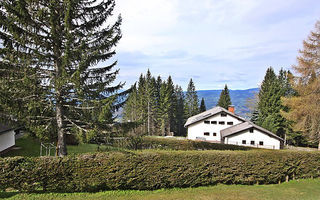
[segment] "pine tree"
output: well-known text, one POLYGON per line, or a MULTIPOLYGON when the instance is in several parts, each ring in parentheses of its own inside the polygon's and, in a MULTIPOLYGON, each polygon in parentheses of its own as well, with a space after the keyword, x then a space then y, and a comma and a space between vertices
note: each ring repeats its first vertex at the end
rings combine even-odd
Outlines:
POLYGON ((206 108, 204 98, 202 98, 200 105, 200 109, 199 107, 200 112, 202 112, 206 111, 206 108))
POLYGON ((176 102, 175 104, 174 115, 173 117, 175 121, 175 125, 174 132, 179 136, 186 136, 186 131, 184 127, 185 120, 184 113, 184 94, 182 89, 181 86, 176 85, 174 93, 175 100, 176 102))
POLYGON ((197 93, 192 79, 190 79, 185 97, 185 107, 184 105, 185 111, 185 117, 188 118, 195 115, 199 113, 199 106, 197 93))
POLYGON ((161 117, 160 116, 161 111, 160 102, 161 104, 160 93, 161 87, 163 83, 162 79, 159 75, 156 80, 155 93, 156 104, 155 105, 155 113, 156 111, 155 117, 155 121, 154 130, 155 130, 154 134, 157 135, 161 135, 161 123, 158 123, 161 121, 161 117))
POLYGON ((278 83, 277 77, 272 67, 268 68, 265 76, 260 88, 258 96, 259 98, 258 105, 258 109, 259 115, 257 120, 257 124, 269 130, 274 132, 275 131, 275 127, 273 123, 272 123, 274 116, 275 118, 274 113, 278 113, 278 111, 274 112, 275 106, 273 103, 274 102, 278 103, 279 99, 275 99, 275 94, 280 92, 280 87, 278 83))
POLYGON ((275 73, 272 67, 267 69, 265 77, 263 81, 258 95, 259 99, 257 110, 258 116, 255 120, 257 124, 265 128, 270 131, 275 133, 279 136, 285 138, 287 134, 291 132, 290 126, 291 128, 290 122, 281 116, 281 110, 287 110, 287 107, 283 105, 281 98, 287 96, 293 92, 289 83, 288 85, 289 76, 290 72, 281 69, 278 76, 275 73))
POLYGON ((174 85, 172 80, 172 76, 171 78, 170 74, 167 80, 167 94, 169 101, 169 114, 168 112, 169 117, 169 121, 167 127, 169 133, 172 132, 172 128, 175 126, 174 111, 175 113, 176 102, 174 96, 174 85))
POLYGON ((164 81, 161 86, 160 93, 160 106, 159 115, 161 123, 161 134, 164 135, 169 135, 170 131, 171 133, 171 128, 173 116, 173 94, 174 92, 173 83, 170 75, 165 83, 164 81))
POLYGON ((145 76, 142 73, 139 78, 138 85, 138 100, 137 111, 139 115, 139 122, 141 122, 142 126, 141 124, 140 130, 143 134, 147 133, 147 124, 148 112, 147 114, 148 109, 147 105, 146 96, 147 96, 146 91, 147 85, 145 76))
POLYGON ((138 93, 137 88, 135 83, 132 87, 130 94, 129 94, 126 102, 124 106, 123 115, 124 115, 123 118, 125 122, 137 122, 138 120, 138 113, 136 107, 137 109, 138 99, 138 93))
POLYGON ((298 64, 292 67, 298 75, 292 82, 293 88, 299 95, 294 96, 290 96, 283 99, 285 105, 290 108, 287 112, 285 111, 282 113, 284 117, 295 122, 293 128, 297 131, 302 132, 309 140, 313 142, 317 142, 320 151, 320 109, 319 105, 320 99, 320 62, 319 58, 320 46, 320 21, 318 21, 315 26, 315 30, 311 31, 311 33, 306 40, 303 41, 303 49, 299 51, 300 54, 297 58, 298 64))
POLYGON ((251 115, 250 120, 252 122, 256 124, 257 124, 258 119, 259 115, 259 111, 256 109, 254 109, 251 115))
POLYGON ((231 101, 230 94, 229 96, 229 91, 227 85, 225 85, 224 90, 223 89, 220 95, 220 97, 218 101, 217 106, 224 107, 222 108, 228 109, 228 107, 232 104, 231 101))
POLYGON ((121 23, 120 15, 115 23, 106 27, 106 23, 109 19, 115 6, 115 0, 104 0, 99 2, 87 0, 58 0, 52 1, 39 0, 35 1, 1 1, 0 31, 1 49, 0 55, 1 77, 0 90, 4 95, 0 99, 2 111, 27 125, 29 129, 37 130, 43 133, 54 131, 57 135, 57 152, 60 157, 67 154, 65 134, 75 128, 85 132, 92 129, 108 128, 112 120, 111 110, 118 108, 122 105, 121 100, 126 91, 117 95, 117 91, 123 87, 121 83, 114 86, 110 86, 118 74, 118 70, 111 71, 117 62, 112 62, 108 66, 96 67, 97 63, 110 59, 115 53, 114 48, 121 37, 120 27, 121 23), (12 101, 19 100, 21 111, 28 114, 23 115, 13 108, 18 104, 12 101), (102 119, 106 116, 110 119, 102 119))

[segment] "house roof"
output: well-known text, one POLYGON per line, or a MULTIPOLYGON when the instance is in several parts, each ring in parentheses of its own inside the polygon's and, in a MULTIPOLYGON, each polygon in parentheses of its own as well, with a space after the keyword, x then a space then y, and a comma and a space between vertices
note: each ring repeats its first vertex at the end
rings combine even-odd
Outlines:
POLYGON ((282 138, 267 130, 249 121, 247 121, 242 123, 241 123, 227 128, 220 131, 221 135, 222 138, 235 134, 248 129, 250 128, 254 128, 259 130, 267 134, 272 137, 276 138, 283 141, 283 139, 282 138))
POLYGON ((224 112, 242 121, 246 121, 245 119, 221 107, 218 106, 213 108, 196 115, 189 118, 188 119, 184 126, 185 127, 186 127, 192 124, 205 119, 212 116, 222 112, 224 112))
POLYGON ((12 130, 14 129, 6 125, 2 124, 0 124, 0 134, 4 133, 8 131, 12 130))

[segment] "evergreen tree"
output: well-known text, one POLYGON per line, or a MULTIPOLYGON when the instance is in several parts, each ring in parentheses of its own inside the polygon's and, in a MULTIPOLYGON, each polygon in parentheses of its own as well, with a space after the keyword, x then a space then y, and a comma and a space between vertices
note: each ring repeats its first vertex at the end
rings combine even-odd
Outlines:
POLYGON ((184 94, 182 89, 181 86, 176 85, 174 93, 175 101, 175 106, 173 119, 175 120, 175 125, 174 132, 179 136, 186 136, 186 131, 184 127, 185 120, 184 113, 184 94))
POLYGON ((256 109, 252 112, 251 116, 250 121, 256 124, 257 124, 258 119, 259 115, 259 111, 256 109))
POLYGON ((169 135, 170 131, 171 131, 171 127, 173 115, 172 108, 173 110, 173 94, 174 90, 172 80, 170 75, 167 80, 167 82, 163 82, 161 86, 160 93, 160 110, 159 114, 161 123, 161 134, 164 135, 169 135))
POLYGON ((182 133, 179 134, 183 134, 183 129, 181 129, 181 124, 184 124, 183 119, 181 123, 181 119, 183 116, 183 112, 181 117, 181 113, 176 112, 183 110, 183 105, 181 109, 181 103, 183 104, 183 95, 182 90, 176 93, 171 76, 169 76, 166 82, 162 81, 161 77, 159 75, 156 80, 152 75, 149 69, 145 77, 142 73, 140 76, 137 88, 133 87, 134 88, 132 92, 129 96, 126 104, 124 110, 124 117, 125 121, 132 118, 132 112, 137 116, 134 121, 141 125, 135 130, 137 130, 143 133, 147 133, 150 135, 167 135, 171 132, 177 132, 178 129, 182 133))
POLYGON ((275 133, 279 136, 285 138, 287 133, 291 132, 290 126, 290 122, 281 116, 281 110, 287 110, 288 108, 283 105, 281 98, 289 95, 292 91, 288 82, 290 72, 281 69, 278 76, 274 72, 273 68, 268 68, 264 79, 261 85, 258 97, 259 97, 258 107, 257 108, 258 116, 255 120, 257 124, 265 128, 270 131, 275 133))
POLYGON ((135 83, 132 87, 132 89, 124 106, 123 114, 124 116, 123 118, 125 122, 137 122, 138 120, 137 103, 138 105, 138 93, 137 88, 135 83))
POLYGON ((200 105, 200 109, 199 107, 200 111, 201 112, 207 111, 206 110, 206 108, 204 98, 202 98, 200 105))
POLYGON ((279 93, 280 89, 279 83, 277 79, 277 77, 273 69, 274 68, 268 68, 265 76, 260 88, 258 96, 259 98, 258 105, 258 109, 259 115, 257 120, 257 124, 273 132, 275 131, 275 127, 273 123, 272 123, 274 116, 279 110, 274 112, 275 107, 277 107, 277 105, 273 105, 274 102, 278 104, 280 99, 279 95, 276 96, 275 94, 279 93), (278 97, 278 99, 274 98, 278 97))
POLYGON ((223 89, 220 95, 220 97, 218 101, 217 106, 224 107, 222 108, 228 109, 229 105, 233 104, 231 103, 231 99, 229 93, 229 91, 227 85, 225 85, 224 90, 223 89))
POLYGON ((158 131, 157 125, 157 121, 158 115, 157 110, 158 112, 158 100, 157 85, 156 80, 153 76, 151 79, 150 86, 151 87, 150 94, 150 102, 149 106, 150 110, 149 109, 150 115, 150 130, 149 134, 152 135, 157 134, 157 129, 158 131))
POLYGON ((313 142, 317 142, 320 151, 320 111, 319 107, 320 97, 320 63, 319 59, 320 45, 320 21, 318 21, 315 26, 315 30, 311 31, 311 33, 306 40, 303 41, 303 49, 299 51, 300 54, 297 58, 298 64, 292 67, 298 75, 298 76, 293 79, 292 83, 294 90, 299 94, 295 96, 290 96, 284 99, 284 104, 290 108, 288 111, 284 111, 282 114, 287 119, 295 122, 293 128, 297 131, 302 132, 309 140, 313 142))
POLYGON ((174 128, 175 124, 174 114, 176 106, 176 100, 174 94, 174 85, 171 76, 169 76, 167 80, 167 94, 169 101, 169 105, 168 103, 169 108, 168 112, 169 117, 169 121, 167 125, 168 133, 172 132, 173 128, 174 128))
POLYGON ((15 120, 19 120, 29 128, 45 134, 49 130, 57 133, 57 152, 59 156, 67 155, 65 133, 75 128, 85 132, 94 129, 108 128, 113 119, 111 111, 122 105, 120 97, 127 93, 116 94, 118 90, 122 88, 123 84, 109 86, 115 80, 118 70, 111 71, 116 62, 104 67, 96 67, 96 64, 102 61, 106 61, 115 54, 114 48, 121 37, 120 25, 121 21, 120 15, 113 25, 105 26, 110 17, 115 6, 115 0, 104 0, 99 2, 88 0, 59 0, 51 1, 44 0, 30 1, 0 1, 0 38, 1 44, 0 61, 1 69, 0 90, 2 94, 0 102, 2 111, 10 116, 14 116, 15 120), (20 111, 13 109, 18 103, 20 111), (27 113, 23 116, 21 112, 27 113), (15 102, 17 98, 19 103, 15 102))
POLYGON ((145 98, 147 106, 146 108, 147 116, 147 132, 150 136, 152 134, 153 124, 155 121, 155 113, 157 108, 156 101, 156 82, 154 78, 154 76, 153 78, 149 69, 148 70, 146 76, 146 77, 145 98))
POLYGON ((169 110, 171 106, 170 103, 171 103, 167 92, 167 86, 166 82, 163 82, 160 89, 160 100, 159 119, 160 123, 161 135, 165 136, 168 132, 167 127, 168 129, 169 117, 169 110))
POLYGON ((190 79, 185 97, 185 107, 184 105, 185 113, 185 117, 188 118, 195 115, 199 113, 199 106, 197 93, 192 79, 190 79))

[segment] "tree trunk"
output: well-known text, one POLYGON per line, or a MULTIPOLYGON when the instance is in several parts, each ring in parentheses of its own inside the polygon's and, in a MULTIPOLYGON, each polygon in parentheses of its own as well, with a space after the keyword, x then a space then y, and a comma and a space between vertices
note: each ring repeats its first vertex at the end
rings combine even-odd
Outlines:
POLYGON ((168 120, 166 124, 166 131, 167 129, 166 135, 169 136, 170 134, 171 129, 170 131, 171 128, 170 125, 169 117, 168 120))
POLYGON ((151 135, 150 130, 150 104, 148 99, 148 119, 146 120, 148 120, 147 124, 148 122, 147 127, 148 135, 150 136, 151 135))
POLYGON ((61 104, 57 102, 56 109, 56 117, 58 132, 58 140, 57 144, 58 148, 58 156, 62 157, 66 155, 67 155, 66 141, 66 137, 64 131, 62 108, 61 104))

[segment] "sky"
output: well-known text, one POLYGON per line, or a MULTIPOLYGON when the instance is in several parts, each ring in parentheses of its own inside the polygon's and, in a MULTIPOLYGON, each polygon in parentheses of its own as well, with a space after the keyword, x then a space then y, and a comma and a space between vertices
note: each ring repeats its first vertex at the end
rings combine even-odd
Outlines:
POLYGON ((262 80, 268 67, 272 66, 277 73, 281 68, 288 69, 295 63, 298 50, 302 48, 302 42, 314 27, 316 21, 320 19, 320 0, 199 0, 116 0, 115 14, 121 13, 123 19, 122 28, 123 37, 116 48, 117 54, 114 59, 118 60, 118 67, 120 71, 117 81, 126 82, 126 89, 138 80, 141 73, 145 74, 148 68, 155 77, 159 75, 165 79, 171 75, 175 84, 181 85, 185 91, 188 83, 192 77, 197 90, 222 89, 226 83, 230 89, 245 89, 258 87, 262 80))

